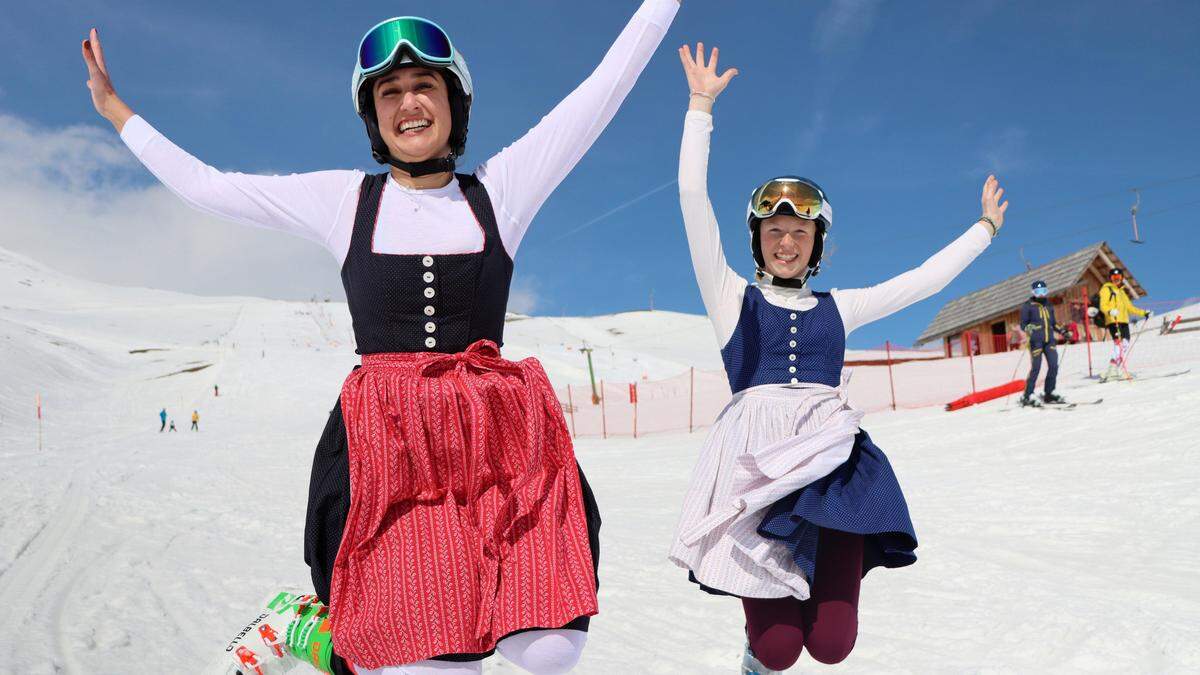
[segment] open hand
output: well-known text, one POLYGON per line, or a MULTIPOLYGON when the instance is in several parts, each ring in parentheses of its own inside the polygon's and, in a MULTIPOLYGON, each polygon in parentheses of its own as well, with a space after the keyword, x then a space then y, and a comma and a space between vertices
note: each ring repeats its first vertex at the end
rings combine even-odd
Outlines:
POLYGON ((110 121, 120 131, 124 124, 133 114, 132 110, 118 97, 111 81, 97 30, 92 28, 88 38, 82 42, 82 54, 89 73, 87 84, 91 94, 93 104, 98 113, 110 121))
POLYGON ((738 69, 730 68, 718 76, 717 71, 717 65, 719 57, 719 49, 714 47, 706 63, 704 46, 701 42, 696 45, 694 56, 690 47, 685 45, 679 49, 679 54, 687 79, 690 91, 694 94, 700 94, 711 102, 719 96, 738 73, 738 69))
POLYGON ((989 175, 983 187, 981 200, 983 216, 990 219, 994 225, 993 237, 998 233, 1003 224, 1005 213, 1008 207, 1008 201, 1000 202, 1004 192, 994 175, 989 175))

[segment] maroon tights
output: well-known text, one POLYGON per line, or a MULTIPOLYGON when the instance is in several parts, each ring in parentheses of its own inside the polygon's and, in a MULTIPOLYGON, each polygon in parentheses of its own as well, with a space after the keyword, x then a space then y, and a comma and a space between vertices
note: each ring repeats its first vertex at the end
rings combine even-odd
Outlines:
POLYGON ((793 597, 764 599, 746 598, 742 599, 751 651, 763 665, 773 670, 786 670, 796 662, 806 645, 813 659, 826 664, 839 663, 851 653, 857 637, 857 608, 862 569, 863 539, 861 535, 823 529, 819 533, 815 578, 809 600, 801 601, 793 597))

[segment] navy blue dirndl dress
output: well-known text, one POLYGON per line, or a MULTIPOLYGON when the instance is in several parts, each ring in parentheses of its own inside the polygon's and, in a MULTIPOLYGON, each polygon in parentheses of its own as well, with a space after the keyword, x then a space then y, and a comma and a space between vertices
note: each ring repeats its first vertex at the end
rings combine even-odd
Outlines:
MULTIPOLYGON (((875 567, 903 567, 916 562, 917 538, 899 482, 885 454, 874 444, 867 433, 860 428, 848 459, 826 476, 770 505, 757 530, 761 536, 783 542, 791 552, 793 560, 812 584, 815 573, 820 528, 864 535, 863 575, 875 567)), ((774 384, 787 385, 815 383, 833 387, 840 386, 845 352, 845 329, 832 294, 814 291, 817 307, 807 311, 797 311, 771 304, 753 284, 746 289, 738 326, 721 353, 734 394, 754 386, 774 384)), ((719 594, 730 594, 701 584, 704 591, 719 594)))

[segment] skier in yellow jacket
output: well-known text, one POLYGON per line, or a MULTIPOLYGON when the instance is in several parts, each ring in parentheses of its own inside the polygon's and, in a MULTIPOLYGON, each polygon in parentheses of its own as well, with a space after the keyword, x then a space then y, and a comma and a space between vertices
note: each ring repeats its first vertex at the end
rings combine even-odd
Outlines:
POLYGON ((1104 381, 1117 377, 1123 372, 1126 377, 1131 377, 1125 365, 1130 339, 1130 315, 1132 314, 1144 320, 1149 318, 1151 312, 1134 306, 1124 290, 1124 273, 1122 268, 1113 268, 1109 274, 1109 281, 1102 286, 1099 292, 1100 309, 1106 320, 1106 324, 1113 340, 1113 350, 1108 370, 1100 380, 1104 381))

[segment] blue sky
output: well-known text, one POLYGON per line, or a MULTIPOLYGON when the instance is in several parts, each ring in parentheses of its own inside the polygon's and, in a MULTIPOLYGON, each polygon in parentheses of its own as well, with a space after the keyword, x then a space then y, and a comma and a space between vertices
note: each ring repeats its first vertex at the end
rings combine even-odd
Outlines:
MULTIPOLYGON (((998 174, 1012 201, 1004 231, 989 250, 942 294, 852 335, 851 346, 911 342, 946 300, 1024 270, 1021 255, 1038 265, 1099 240, 1107 240, 1157 301, 1199 295, 1197 213, 1200 208, 1199 2, 834 2, 686 0, 674 27, 617 118, 537 217, 516 261, 519 301, 537 314, 600 314, 654 307, 701 313, 673 186, 644 196, 674 179, 687 90, 673 49, 688 40, 721 46, 724 62, 743 71, 718 103, 710 182, 729 258, 744 275, 753 273, 743 218, 748 191, 770 175, 797 173, 820 181, 836 207, 830 257, 816 288, 868 286, 914 266, 962 231, 979 213, 979 189, 989 170, 998 174), (1130 244, 1129 208, 1136 186, 1142 186, 1142 247, 1130 244), (630 208, 596 218, 643 196, 630 208)), ((590 72, 638 4, 635 0, 560 2, 161 3, 123 0, 22 3, 0 21, 0 175, 29 182, 21 192, 5 191, 7 224, 0 224, 0 245, 98 280, 200 292, 294 298, 342 294, 334 262, 310 245, 202 220, 184 223, 166 203, 160 228, 124 192, 149 187, 151 176, 111 152, 112 130, 90 107, 78 45, 90 24, 99 26, 118 90, 131 106, 179 144, 221 169, 279 173, 335 168, 376 169, 347 91, 354 47, 365 28, 392 14, 422 14, 441 22, 469 59, 478 92, 466 165, 476 164, 519 136, 590 72), (54 199, 64 180, 79 200, 54 199), (52 148, 39 166, 28 148, 52 148)))

